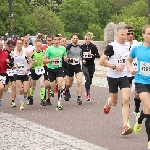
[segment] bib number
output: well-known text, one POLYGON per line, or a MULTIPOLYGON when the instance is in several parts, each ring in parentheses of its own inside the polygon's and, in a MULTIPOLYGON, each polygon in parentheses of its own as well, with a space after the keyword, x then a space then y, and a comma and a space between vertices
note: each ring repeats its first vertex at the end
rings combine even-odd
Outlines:
POLYGON ((119 64, 125 66, 127 55, 123 56, 118 56, 117 59, 117 63, 115 64, 119 64))
POLYGON ((60 57, 58 61, 53 61, 52 64, 54 66, 60 66, 61 64, 61 60, 60 57))
POLYGON ((73 58, 73 63, 69 63, 72 65, 76 65, 80 63, 79 58, 73 58))
POLYGON ((142 61, 140 63, 140 69, 139 74, 145 75, 146 76, 150 76, 150 63, 146 63, 142 61))
POLYGON ((86 58, 92 58, 92 56, 88 55, 88 52, 83 52, 83 57, 86 58))
POLYGON ((14 70, 10 69, 7 69, 7 75, 9 76, 13 76, 14 74, 14 70))
POLYGON ((22 72, 23 70, 24 72, 24 64, 22 63, 17 63, 17 65, 16 63, 17 67, 16 71, 22 72))
POLYGON ((132 63, 132 67, 136 69, 138 68, 137 63, 137 58, 133 59, 132 63))
POLYGON ((6 76, 1 76, 0 74, 0 81, 4 84, 5 84, 6 78, 6 76))
POLYGON ((42 75, 46 72, 45 71, 44 67, 35 67, 35 73, 38 75, 42 75))

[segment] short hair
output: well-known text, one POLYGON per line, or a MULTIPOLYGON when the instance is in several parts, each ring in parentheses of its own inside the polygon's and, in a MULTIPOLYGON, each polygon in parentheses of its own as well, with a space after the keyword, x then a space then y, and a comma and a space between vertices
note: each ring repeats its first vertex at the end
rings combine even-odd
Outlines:
POLYGON ((73 33, 71 36, 71 39, 75 34, 79 39, 79 33, 73 33))
POLYGON ((52 38, 52 36, 51 35, 47 35, 46 38, 47 39, 48 38, 52 38))
POLYGON ((119 27, 121 26, 117 27, 117 32, 120 30, 127 30, 126 27, 122 26, 124 27, 119 27))
POLYGON ((42 43, 42 40, 37 38, 35 41, 35 43, 40 42, 42 43))
POLYGON ((145 30, 148 28, 150 28, 150 25, 147 25, 142 28, 142 33, 145 34, 145 30))
POLYGON ((132 25, 128 25, 124 27, 129 31, 127 32, 133 32, 134 31, 134 27, 132 25))
POLYGON ((59 37, 60 39, 60 35, 58 34, 54 34, 52 37, 53 40, 54 38, 55 37, 59 37))
POLYGON ((24 36, 23 38, 23 42, 26 38, 27 39, 29 40, 29 37, 28 36, 24 36))

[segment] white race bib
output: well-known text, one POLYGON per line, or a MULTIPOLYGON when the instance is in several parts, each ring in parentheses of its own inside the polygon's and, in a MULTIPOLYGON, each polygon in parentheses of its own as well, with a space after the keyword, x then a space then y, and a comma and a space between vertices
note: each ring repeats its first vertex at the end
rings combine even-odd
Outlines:
POLYGON ((60 66, 61 64, 61 60, 60 57, 58 61, 53 61, 52 64, 54 66, 60 66))
POLYGON ((25 67, 23 63, 18 63, 16 64, 17 68, 16 71, 17 71, 21 72, 25 70, 25 67))
POLYGON ((45 70, 43 66, 39 67, 35 67, 35 73, 38 75, 43 75, 45 72, 45 70))
POLYGON ((15 72, 14 71, 13 69, 7 69, 7 72, 6 72, 8 76, 13 76, 15 72))
POLYGON ((6 76, 1 76, 0 74, 0 81, 4 84, 5 84, 6 78, 6 76))
POLYGON ((80 64, 79 58, 73 58, 73 63, 70 63, 71 65, 75 65, 80 64))
POLYGON ((86 58, 92 58, 92 56, 88 55, 88 52, 83 52, 83 57, 86 58))
POLYGON ((117 56, 117 60, 116 64, 117 64, 120 65, 118 64, 125 66, 127 57, 129 56, 127 55, 123 55, 121 56, 117 56))
POLYGON ((146 76, 150 76, 150 63, 146 63, 142 61, 140 61, 140 69, 139 74, 145 75, 146 76))
POLYGON ((137 62, 137 58, 133 59, 132 63, 132 67, 136 69, 138 69, 137 62))

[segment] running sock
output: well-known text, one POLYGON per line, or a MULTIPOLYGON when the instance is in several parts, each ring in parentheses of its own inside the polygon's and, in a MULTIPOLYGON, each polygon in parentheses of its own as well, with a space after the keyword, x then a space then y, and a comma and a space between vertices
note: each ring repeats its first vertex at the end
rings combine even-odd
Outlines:
POLYGON ((14 102, 14 100, 11 101, 14 102))
POLYGON ((140 114, 140 117, 138 119, 138 124, 142 124, 142 122, 145 116, 143 112, 143 109, 140 114))
POLYGON ((40 92, 40 96, 41 100, 44 100, 45 94, 45 88, 41 88, 40 92))
POLYGON ((135 104, 135 112, 137 113, 141 111, 139 111, 141 100, 140 99, 134 98, 135 104))
POLYGON ((19 98, 21 105, 24 105, 24 95, 22 94, 23 95, 19 95, 19 98))
POLYGON ((81 97, 82 96, 78 96, 77 99, 80 99, 81 97))
POLYGON ((30 91, 30 96, 33 97, 34 93, 34 91, 31 86, 30 91))
POLYGON ((145 117, 146 118, 147 118, 145 122, 146 131, 148 136, 148 143, 150 140, 150 114, 146 114, 145 117))
POLYGON ((60 100, 61 102, 62 94, 63 90, 58 90, 58 100, 60 100))

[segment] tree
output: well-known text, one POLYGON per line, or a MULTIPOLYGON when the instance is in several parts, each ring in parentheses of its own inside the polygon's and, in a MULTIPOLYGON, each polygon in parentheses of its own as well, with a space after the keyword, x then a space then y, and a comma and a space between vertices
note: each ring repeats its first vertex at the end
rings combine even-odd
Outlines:
POLYGON ((65 34, 64 31, 64 25, 58 16, 54 13, 50 11, 45 7, 41 6, 37 7, 33 10, 33 12, 31 16, 34 18, 35 18, 36 22, 35 27, 36 28, 38 32, 42 32, 44 34, 54 34, 58 33, 65 34))
POLYGON ((65 31, 68 32, 72 33, 75 32, 80 33, 80 39, 81 37, 82 32, 87 30, 88 29, 88 25, 94 23, 99 23, 98 20, 98 14, 97 10, 93 1, 89 0, 66 0, 68 1, 63 1, 63 2, 60 8, 60 12, 59 15, 63 22, 64 22, 65 26, 65 31))

